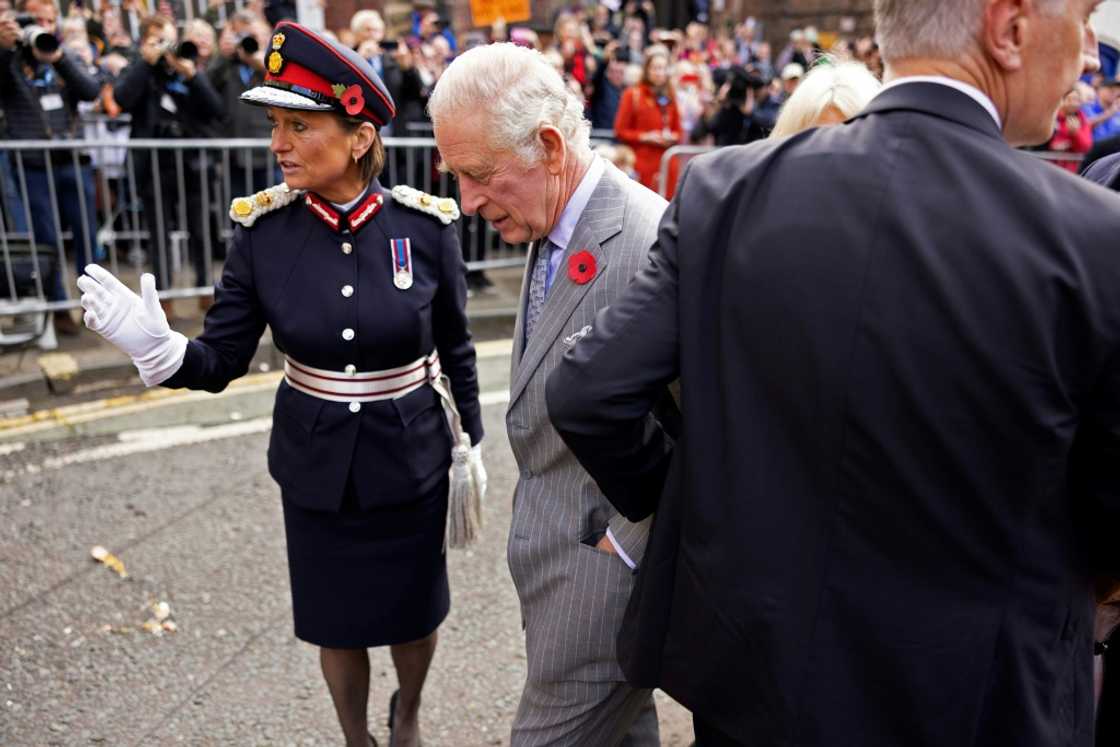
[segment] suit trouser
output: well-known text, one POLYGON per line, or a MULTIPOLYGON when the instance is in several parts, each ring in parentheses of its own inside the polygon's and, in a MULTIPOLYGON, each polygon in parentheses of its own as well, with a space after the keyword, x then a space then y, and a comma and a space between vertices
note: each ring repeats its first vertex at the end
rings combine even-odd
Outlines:
POLYGON ((511 732, 511 747, 655 747, 660 744, 657 716, 651 690, 634 688, 623 682, 586 682, 567 681, 552 683, 526 683, 511 732))

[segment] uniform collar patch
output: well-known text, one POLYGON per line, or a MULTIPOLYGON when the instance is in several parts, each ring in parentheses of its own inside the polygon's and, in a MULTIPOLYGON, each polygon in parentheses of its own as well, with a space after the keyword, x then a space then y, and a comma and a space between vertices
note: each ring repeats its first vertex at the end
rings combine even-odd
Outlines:
POLYGON ((384 201, 382 194, 378 191, 371 191, 371 193, 364 199, 351 209, 347 215, 347 219, 352 232, 356 232, 370 221, 382 208, 384 201))
POLYGON ((335 232, 351 231, 355 233, 370 222, 383 206, 385 200, 379 189, 371 189, 365 197, 346 213, 341 213, 329 202, 314 193, 307 193, 305 203, 311 212, 335 232))
POLYGON ((305 203, 314 215, 318 217, 334 231, 342 231, 340 215, 330 203, 313 193, 309 192, 305 198, 305 203))

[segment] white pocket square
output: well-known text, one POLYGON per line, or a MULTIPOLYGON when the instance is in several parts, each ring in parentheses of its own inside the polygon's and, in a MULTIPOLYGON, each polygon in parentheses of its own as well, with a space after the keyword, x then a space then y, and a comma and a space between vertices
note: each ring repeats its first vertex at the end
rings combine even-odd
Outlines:
POLYGON ((592 325, 587 325, 578 331, 564 338, 563 343, 568 346, 572 346, 589 334, 592 330, 592 325))

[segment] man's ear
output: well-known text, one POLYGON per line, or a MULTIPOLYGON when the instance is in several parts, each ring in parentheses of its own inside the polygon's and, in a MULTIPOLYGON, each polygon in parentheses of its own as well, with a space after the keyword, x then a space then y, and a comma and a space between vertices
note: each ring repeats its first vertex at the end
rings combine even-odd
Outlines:
POLYGON ((550 125, 543 125, 538 132, 538 136, 545 150, 544 164, 550 174, 557 175, 563 170, 566 159, 566 142, 559 130, 550 125))
POLYGON ((1031 33, 1037 31, 1032 26, 1033 16, 1037 14, 1037 0, 989 0, 985 10, 980 38, 981 49, 1000 68, 1005 71, 1017 71, 1023 68, 1023 51, 1031 33))

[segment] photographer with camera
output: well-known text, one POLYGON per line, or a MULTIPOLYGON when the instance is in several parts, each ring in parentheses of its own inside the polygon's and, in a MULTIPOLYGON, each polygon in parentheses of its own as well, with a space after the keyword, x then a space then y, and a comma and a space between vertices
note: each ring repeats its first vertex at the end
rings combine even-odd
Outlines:
MULTIPOLYGON (((263 84, 266 74, 265 57, 271 36, 271 30, 264 18, 251 11, 243 10, 233 14, 219 37, 218 52, 207 75, 224 106, 225 116, 218 125, 218 136, 226 138, 247 138, 266 139, 271 137, 271 125, 259 108, 239 105, 241 93, 263 84)), ((235 149, 229 156, 229 183, 234 195, 252 193, 273 185, 280 181, 271 154, 261 149, 247 153, 244 149, 235 149)))
POLYGON ((741 145, 766 138, 774 126, 782 103, 771 94, 769 81, 755 73, 736 65, 726 72, 725 80, 719 89, 711 110, 697 123, 691 134, 691 140, 696 143, 711 135, 715 146, 741 145))
MULTIPOLYGON (((25 0, 17 4, 17 15, 0 20, 0 107, 6 112, 7 137, 13 139, 73 139, 79 136, 77 102, 95 100, 101 91, 98 81, 86 71, 84 65, 63 49, 57 33, 57 8, 47 0, 25 0)), ((59 239, 51 197, 52 178, 62 227, 70 230, 74 237, 73 256, 79 275, 86 264, 99 258, 100 248, 96 246, 97 227, 94 182, 88 155, 82 154, 76 168, 70 151, 52 151, 49 164, 43 151, 21 153, 32 232, 37 246, 57 247, 59 239)), ((66 310, 55 313, 56 332, 75 335, 80 329, 66 310)), ((62 268, 58 267, 52 283, 45 289, 50 300, 64 300, 66 296, 62 268)), ((10 154, 9 163, 17 186, 20 178, 15 154, 10 154)))
POLYGON ((619 42, 613 40, 605 45, 602 60, 595 72, 592 84, 592 91, 586 113, 594 130, 612 130, 623 93, 626 87, 625 82, 627 68, 631 61, 629 49, 621 47, 619 42))
MULTIPOLYGON (((114 99, 132 118, 131 137, 138 139, 174 139, 207 137, 209 128, 224 115, 222 102, 204 72, 199 71, 193 59, 198 51, 196 45, 179 45, 176 27, 172 19, 154 14, 140 21, 139 58, 123 71, 113 90, 114 99)), ((149 248, 158 289, 171 287, 167 240, 173 225, 189 233, 188 246, 198 288, 211 285, 204 256, 203 227, 207 216, 202 197, 201 149, 190 149, 184 155, 184 192, 180 194, 174 151, 140 150, 134 152, 135 174, 151 237, 149 248), (180 224, 180 200, 185 205, 186 225, 180 224), (155 189, 161 189, 159 201, 155 196, 155 189)))

